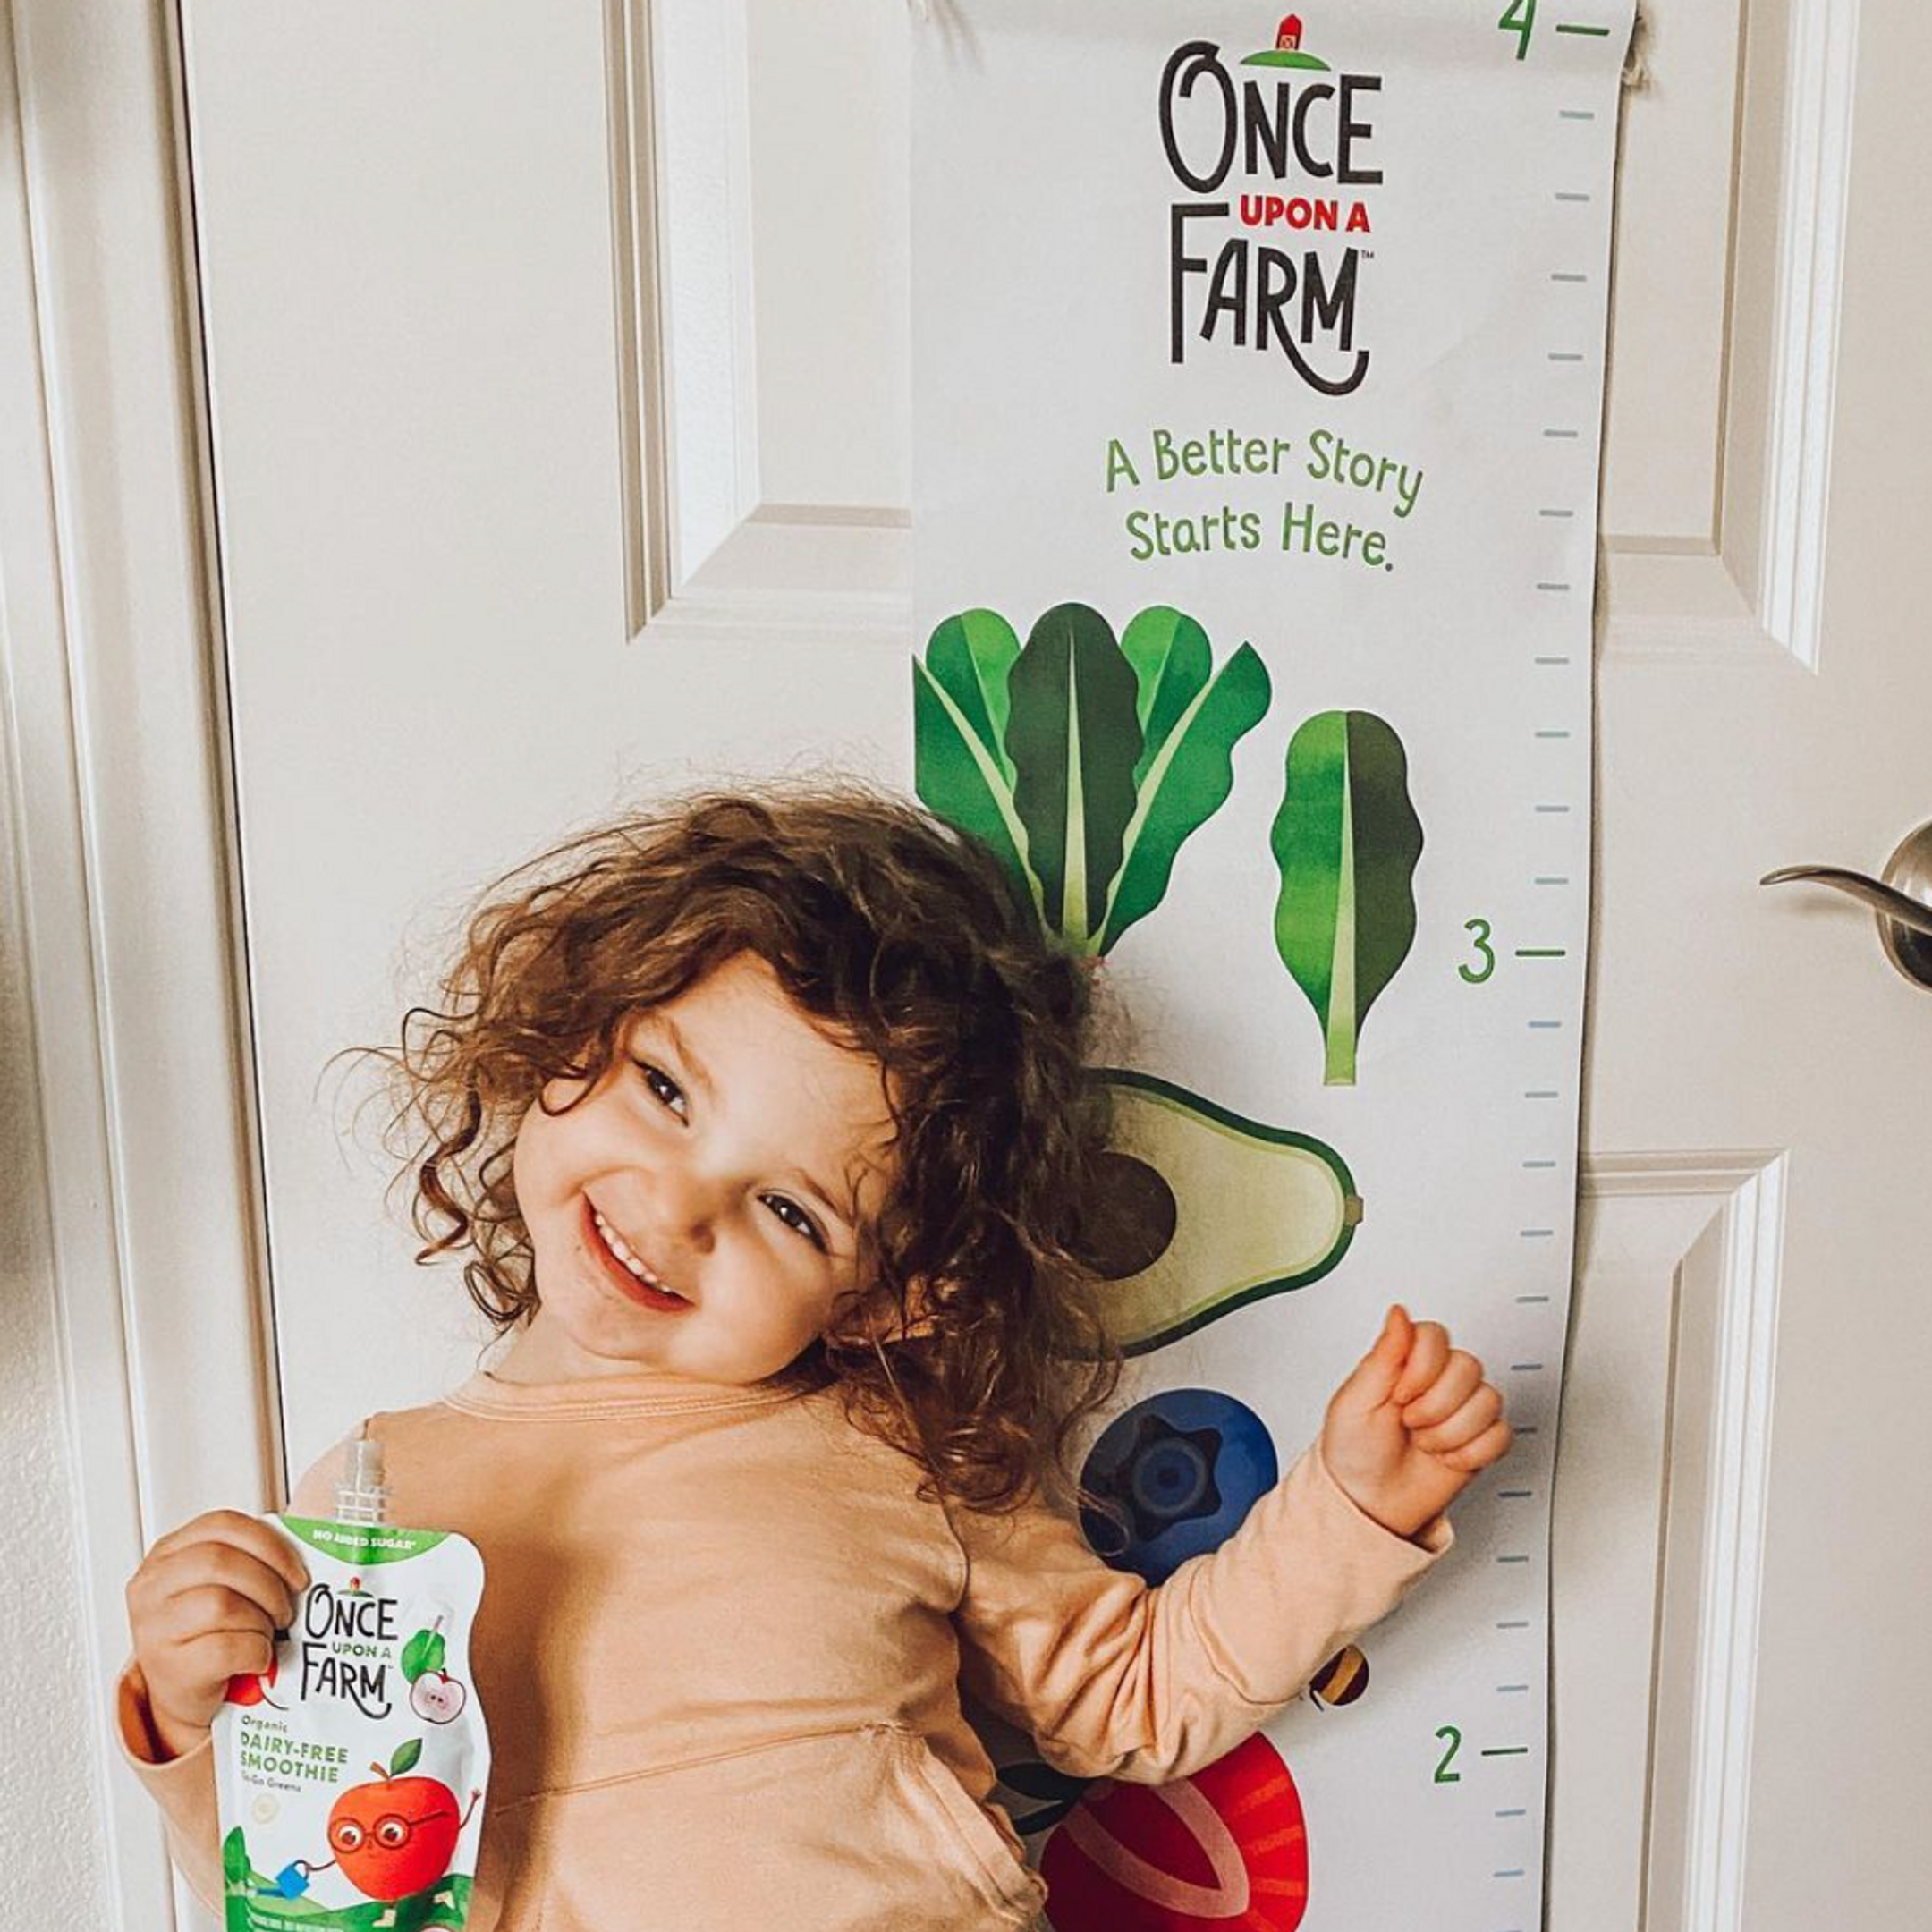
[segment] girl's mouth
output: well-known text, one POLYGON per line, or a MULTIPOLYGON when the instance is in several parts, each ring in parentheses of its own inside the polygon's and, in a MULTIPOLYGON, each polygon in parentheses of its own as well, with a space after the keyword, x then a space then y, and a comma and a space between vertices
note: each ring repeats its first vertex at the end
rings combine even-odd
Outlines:
POLYGON ((609 1225, 586 1195, 580 1220, 585 1248, 614 1286, 636 1304, 661 1312, 688 1311, 694 1305, 685 1297, 664 1287, 644 1263, 622 1243, 623 1238, 609 1225))

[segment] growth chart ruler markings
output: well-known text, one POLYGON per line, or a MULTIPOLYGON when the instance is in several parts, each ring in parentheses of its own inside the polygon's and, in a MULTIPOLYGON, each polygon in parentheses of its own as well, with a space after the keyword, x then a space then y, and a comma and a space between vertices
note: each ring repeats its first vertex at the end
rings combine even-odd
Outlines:
POLYGON ((1469 1892, 1469 1932, 1528 1932, 1543 1922, 1549 1767, 1550 1491, 1575 1252, 1574 1190, 1579 1152, 1585 945, 1589 917, 1591 674, 1609 267, 1621 68, 1632 25, 1630 6, 1603 12, 1513 0, 1495 22, 1512 62, 1528 69, 1546 61, 1562 76, 1559 98, 1546 91, 1525 119, 1521 178, 1542 206, 1531 231, 1546 242, 1521 341, 1541 419, 1523 423, 1513 517, 1524 533, 1530 596, 1542 606, 1525 665, 1529 706, 1522 803, 1531 826, 1531 869, 1522 908, 1512 1006, 1533 1048, 1516 1111, 1521 1128, 1517 1238, 1538 1257, 1546 1284, 1513 1291, 1515 1346, 1492 1377, 1504 1391, 1519 1443, 1491 1492, 1498 1606, 1483 1652, 1491 1664, 1492 1699, 1460 1742, 1476 1744, 1474 1765, 1490 1827, 1469 1892))
MULTIPOLYGON (((1181 1409, 1189 1392, 1260 1426, 1288 1463, 1390 1299, 1444 1321, 1506 1393, 1518 1445, 1455 1506, 1458 1549, 1393 1618, 1361 1635, 1366 1668, 1317 1674, 1340 1698, 1295 1706, 1265 1729, 1302 1808, 1293 1821, 1235 1801, 1260 1839, 1301 1844, 1301 1866, 1249 1869, 1272 1932, 1416 1924, 1441 1932, 1527 1932, 1540 1921, 1548 1737, 1550 1474, 1570 1299, 1589 885, 1591 612, 1616 101, 1631 0, 1363 0, 1290 14, 1189 0, 956 0, 946 34, 916 32, 913 216, 915 621, 921 796, 995 826, 1001 754, 1079 744, 1084 801, 1134 788, 1101 742, 1160 718, 1147 668, 1172 647, 1248 685, 1222 797, 1205 785, 1164 885, 1140 887, 1131 931, 1071 936, 1105 952, 1147 1035, 1135 1068, 1196 1125, 1139 1149, 1186 1199, 1208 1120, 1250 1165, 1205 1216, 1219 1227, 1259 1224, 1270 1173, 1294 1174, 1329 1220, 1288 1260, 1196 1244, 1197 1300, 1141 1299, 1131 1394, 1181 1409), (1109 724, 1101 683, 1140 679, 1142 722, 1109 724)), ((1131 1817, 1074 1834, 1043 1826, 1055 1932, 1161 1928, 1148 1841, 1100 1882, 1079 1862, 1131 1817)), ((1006 802, 1016 851, 1056 849, 1036 769, 1006 802)), ((1250 1752, 1240 1775, 1266 1788, 1267 1758, 1250 1752)), ((1080 857, 1106 850, 1082 815, 1080 857)))

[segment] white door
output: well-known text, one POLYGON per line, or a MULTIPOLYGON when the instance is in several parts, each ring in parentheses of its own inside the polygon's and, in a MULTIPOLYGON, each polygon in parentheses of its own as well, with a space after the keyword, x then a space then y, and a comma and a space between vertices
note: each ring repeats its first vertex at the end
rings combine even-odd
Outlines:
MULTIPOLYGON (((223 644, 278 1412, 287 1469, 301 1467, 361 1411, 421 1400, 468 1368, 478 1340, 454 1275, 417 1270, 331 1053, 390 1037, 466 894, 496 869, 640 786, 818 757, 909 774, 905 43, 919 11, 885 0, 619 0, 568 9, 453 0, 292 9, 247 0, 180 0, 223 644)), ((1932 1564, 1915 1463, 1932 1326, 1922 1294, 1932 1222, 1916 1112, 1932 1071, 1932 1003, 1885 964, 1867 911, 1759 875, 1801 860, 1874 869, 1932 809, 1932 665, 1903 617, 1932 601, 1916 462, 1932 410, 1918 313, 1932 289, 1932 240, 1914 200, 1932 148, 1912 77, 1932 66, 1932 21, 1899 1, 1776 0, 1663 12, 1626 110, 1604 521, 1599 821, 1581 1256, 1557 1469, 1549 1922, 1561 1932, 1808 1932, 1826 1916, 1886 1928, 1922 1921, 1932 1700, 1907 1620, 1932 1564)), ((211 1456, 169 1458, 149 1376, 144 1431, 158 1529, 234 1494, 211 1456)), ((187 1283, 172 1291, 174 1333, 194 1320, 187 1283)))

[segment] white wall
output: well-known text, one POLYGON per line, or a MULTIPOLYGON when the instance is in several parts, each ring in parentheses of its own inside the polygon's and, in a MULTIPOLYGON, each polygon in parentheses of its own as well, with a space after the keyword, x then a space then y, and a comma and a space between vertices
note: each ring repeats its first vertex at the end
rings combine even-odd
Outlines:
MULTIPOLYGON (((106 1924, 106 1835, 101 1829, 94 1674, 87 1641, 73 1467, 55 1324, 48 1204, 25 962, 26 942, 15 840, 20 823, 11 709, 0 684, 0 1524, 5 1525, 5 1555, 0 1563, 0 1700, 8 1747, 0 1753, 0 1926, 106 1924)), ((6 577, 6 531, 0 527, 0 582, 6 577)))

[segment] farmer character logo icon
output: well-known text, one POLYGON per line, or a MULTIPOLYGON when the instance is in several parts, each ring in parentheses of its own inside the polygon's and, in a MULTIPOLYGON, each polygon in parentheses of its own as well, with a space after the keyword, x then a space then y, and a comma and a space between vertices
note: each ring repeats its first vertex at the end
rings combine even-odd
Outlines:
POLYGON ((1302 50, 1303 24, 1300 14, 1291 13, 1280 20, 1274 47, 1246 55, 1242 64, 1298 68, 1326 72, 1328 64, 1318 56, 1302 50))

